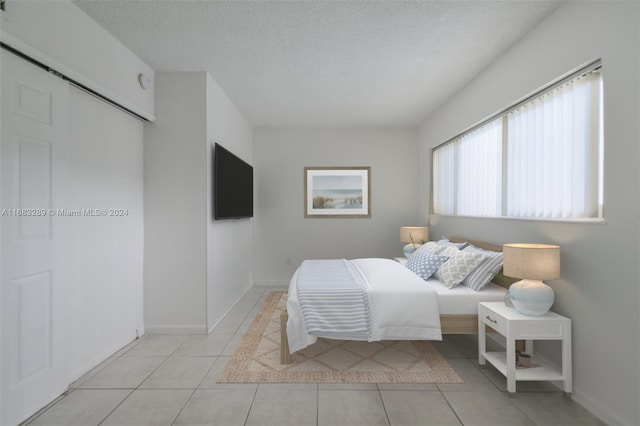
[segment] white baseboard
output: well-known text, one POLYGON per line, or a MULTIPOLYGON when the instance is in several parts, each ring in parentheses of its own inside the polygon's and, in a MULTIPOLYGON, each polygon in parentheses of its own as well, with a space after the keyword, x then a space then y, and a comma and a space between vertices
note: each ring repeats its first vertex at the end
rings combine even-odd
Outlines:
POLYGON ((112 356, 121 349, 135 340, 137 337, 133 335, 125 337, 113 344, 107 349, 97 354, 77 365, 75 365, 69 375, 69 385, 73 384, 74 382, 112 356))
POLYGON ((207 325, 145 325, 145 335, 162 334, 208 334, 207 325))
POLYGON ((572 399, 608 425, 632 425, 636 423, 628 419, 623 419, 614 413, 604 407, 597 401, 593 399, 574 389, 572 395, 572 399))
POLYGON ((212 326, 208 327, 207 332, 207 334, 211 334, 215 328, 238 303, 247 293, 251 288, 250 286, 246 291, 239 296, 236 300, 220 317, 212 326))
POLYGON ((289 285, 290 280, 261 280, 259 281, 253 281, 253 285, 257 287, 276 287, 280 288, 287 289, 289 285))

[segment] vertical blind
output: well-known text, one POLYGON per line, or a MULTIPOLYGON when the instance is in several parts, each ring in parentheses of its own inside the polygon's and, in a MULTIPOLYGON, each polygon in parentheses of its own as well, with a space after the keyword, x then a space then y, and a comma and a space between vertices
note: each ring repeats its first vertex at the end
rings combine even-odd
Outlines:
POLYGON ((502 204, 501 198, 502 180, 502 120, 494 120, 486 125, 460 138, 459 145, 459 160, 458 164, 460 177, 458 195, 457 212, 461 215, 500 216, 502 204))
POLYGON ((433 152, 433 190, 433 205, 434 213, 445 215, 454 215, 456 212, 455 198, 456 194, 456 160, 455 156, 459 142, 457 140, 433 152))
POLYGON ((508 193, 507 200, 507 216, 519 217, 566 218, 585 218, 598 216, 598 165, 600 117, 598 112, 600 101, 600 73, 590 72, 554 89, 507 114, 508 135, 507 140, 508 163, 507 170, 508 193))
POLYGON ((560 83, 544 90, 520 104, 507 110, 491 120, 433 150, 433 210, 434 214, 500 217, 571 219, 602 217, 602 77, 597 63, 560 83))

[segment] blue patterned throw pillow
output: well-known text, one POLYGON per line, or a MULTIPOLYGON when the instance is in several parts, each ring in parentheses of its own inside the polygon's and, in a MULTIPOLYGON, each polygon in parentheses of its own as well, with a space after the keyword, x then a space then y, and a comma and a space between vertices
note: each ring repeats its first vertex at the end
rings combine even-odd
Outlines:
POLYGON ((448 258, 447 256, 434 255, 425 250, 414 252, 414 254, 407 261, 406 267, 417 275, 426 280, 434 274, 438 269, 448 258))

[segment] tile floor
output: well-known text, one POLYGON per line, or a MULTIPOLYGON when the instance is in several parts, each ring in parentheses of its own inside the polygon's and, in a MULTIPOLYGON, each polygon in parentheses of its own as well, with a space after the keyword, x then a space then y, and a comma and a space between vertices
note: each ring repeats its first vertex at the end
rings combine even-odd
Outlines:
POLYGON ((518 394, 507 395, 505 378, 491 367, 480 369, 477 362, 477 340, 472 336, 452 336, 437 344, 440 351, 464 380, 463 384, 392 385, 388 384, 217 384, 216 380, 271 289, 258 287, 250 289, 225 317, 210 335, 150 335, 132 342, 74 383, 66 394, 24 424, 34 425, 218 425, 222 426, 241 425, 461 425, 599 425, 603 423, 550 384, 542 382, 518 383, 518 394))

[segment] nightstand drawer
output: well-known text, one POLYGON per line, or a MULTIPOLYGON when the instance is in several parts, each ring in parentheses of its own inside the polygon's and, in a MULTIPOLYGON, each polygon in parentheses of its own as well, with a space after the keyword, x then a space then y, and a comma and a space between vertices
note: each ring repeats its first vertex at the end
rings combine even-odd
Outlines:
POLYGON ((517 338, 522 339, 539 340, 537 339, 546 340, 551 340, 562 339, 564 336, 564 329, 563 322, 559 321, 548 322, 542 321, 536 322, 517 322, 512 325, 512 334, 517 338))
POLYGON ((507 326, 508 322, 506 318, 503 317, 483 306, 479 305, 478 317, 480 321, 494 329, 504 336, 507 332, 507 326))

